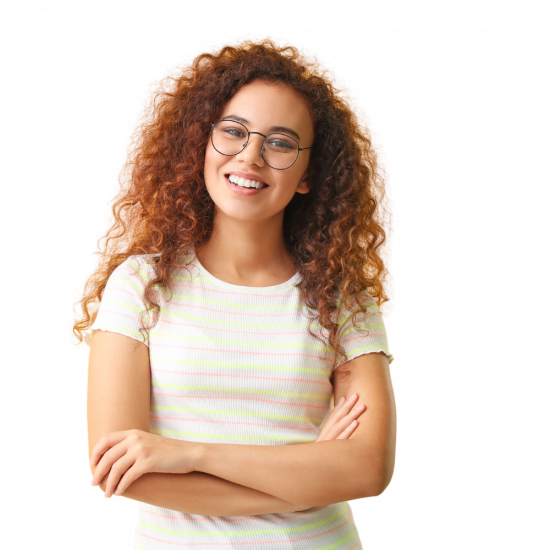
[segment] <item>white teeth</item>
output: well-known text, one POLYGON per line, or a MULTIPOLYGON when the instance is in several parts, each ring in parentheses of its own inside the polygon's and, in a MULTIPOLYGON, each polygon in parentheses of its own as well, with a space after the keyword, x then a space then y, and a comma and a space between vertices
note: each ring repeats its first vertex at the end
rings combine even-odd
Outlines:
POLYGON ((253 187, 259 189, 265 186, 265 185, 261 183, 254 180, 250 180, 242 178, 236 176, 231 174, 228 178, 230 182, 239 185, 237 186, 248 188, 253 187))

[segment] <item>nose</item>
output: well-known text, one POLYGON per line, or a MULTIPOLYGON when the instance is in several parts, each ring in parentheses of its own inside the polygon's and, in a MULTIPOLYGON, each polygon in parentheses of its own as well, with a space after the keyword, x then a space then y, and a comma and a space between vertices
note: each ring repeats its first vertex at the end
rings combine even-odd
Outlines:
POLYGON ((252 134, 249 136, 249 140, 245 149, 238 154, 237 157, 249 164, 255 164, 259 166, 264 166, 265 162, 262 155, 262 146, 264 138, 262 135, 252 134))

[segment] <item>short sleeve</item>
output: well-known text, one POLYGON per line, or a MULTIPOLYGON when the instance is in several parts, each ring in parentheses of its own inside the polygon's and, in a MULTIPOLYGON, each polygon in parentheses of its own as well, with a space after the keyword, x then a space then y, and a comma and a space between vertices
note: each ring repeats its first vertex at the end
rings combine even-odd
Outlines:
POLYGON ((367 307, 366 312, 357 314, 355 318, 355 324, 357 328, 352 324, 352 314, 354 310, 349 310, 343 315, 342 320, 341 339, 340 343, 347 355, 347 358, 341 357, 336 368, 345 362, 353 359, 361 355, 373 352, 382 352, 388 357, 390 365, 394 358, 390 353, 386 331, 383 319, 376 302, 372 296, 368 293, 364 292, 366 296, 365 306, 367 307))
POLYGON ((84 340, 89 347, 94 333, 97 329, 114 332, 128 336, 148 345, 144 330, 140 332, 142 325, 142 316, 148 322, 145 303, 143 298, 145 287, 152 276, 144 260, 146 255, 134 255, 129 257, 113 271, 107 282, 100 304, 96 318, 91 327, 84 331, 84 340))

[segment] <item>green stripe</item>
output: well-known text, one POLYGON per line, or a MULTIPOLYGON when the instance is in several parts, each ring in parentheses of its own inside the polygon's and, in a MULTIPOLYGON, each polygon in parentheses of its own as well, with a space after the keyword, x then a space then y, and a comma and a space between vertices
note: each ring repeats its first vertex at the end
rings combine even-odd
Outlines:
POLYGON ((136 546, 144 550, 146 550, 148 549, 137 540, 136 541, 136 546))
POLYGON ((151 410, 166 411, 188 412, 200 414, 220 414, 253 418, 277 418, 281 420, 302 420, 310 422, 321 422, 318 418, 299 416, 285 415, 243 411, 232 411, 225 409, 200 409, 196 407, 180 407, 168 405, 151 405, 151 410))
POLYGON ((338 541, 331 544, 327 544, 324 546, 320 546, 314 550, 329 550, 329 548, 337 548, 342 544, 355 537, 358 533, 350 533, 348 536, 343 538, 338 541))
POLYGON ((305 399, 326 399, 326 395, 315 393, 287 392, 279 391, 268 391, 263 389, 257 390, 249 390, 242 388, 226 388, 218 386, 195 386, 184 384, 167 384, 156 382, 152 382, 151 385, 156 388, 168 388, 176 390, 192 390, 215 391, 243 394, 246 393, 250 395, 276 395, 282 397, 299 397, 305 399))
POLYGON ((150 355, 151 362, 153 362, 157 365, 160 363, 181 365, 183 367, 187 366, 214 367, 225 367, 229 369, 256 370, 273 372, 280 371, 284 372, 288 371, 294 374, 301 372, 307 372, 320 375, 326 374, 326 369, 319 361, 320 368, 312 368, 291 366, 285 367, 278 367, 271 365, 259 365, 257 364, 249 365, 237 363, 228 363, 217 361, 195 361, 191 359, 170 359, 156 355, 150 355))

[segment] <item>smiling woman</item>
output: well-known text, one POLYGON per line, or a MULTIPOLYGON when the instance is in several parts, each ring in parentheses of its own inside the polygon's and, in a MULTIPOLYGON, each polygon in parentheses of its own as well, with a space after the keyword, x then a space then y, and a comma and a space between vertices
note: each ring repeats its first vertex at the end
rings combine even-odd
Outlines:
POLYGON ((249 547, 358 549, 362 547, 348 500, 380 495, 391 481, 395 458, 396 418, 389 368, 392 360, 380 307, 388 299, 384 291, 385 267, 379 251, 384 243, 384 187, 367 129, 361 126, 349 106, 319 68, 290 47, 280 48, 268 40, 225 47, 216 54, 202 54, 154 100, 149 117, 140 127, 114 211, 116 222, 108 233, 100 267, 89 280, 81 303, 84 317, 73 326, 76 336, 90 345, 88 380, 88 429, 91 471, 107 497, 117 492, 140 503, 135 543, 141 548, 162 549, 182 545, 245 545, 249 547))

